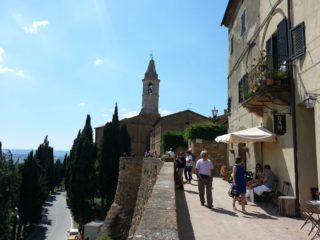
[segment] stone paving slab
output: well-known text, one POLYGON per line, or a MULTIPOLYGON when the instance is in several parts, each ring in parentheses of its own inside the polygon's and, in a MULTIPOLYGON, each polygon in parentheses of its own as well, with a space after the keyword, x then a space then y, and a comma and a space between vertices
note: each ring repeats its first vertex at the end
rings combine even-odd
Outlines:
MULTIPOLYGON (((234 239, 239 240, 244 239, 275 240, 286 240, 311 239, 315 232, 308 236, 311 225, 306 225, 301 231, 300 228, 305 220, 284 217, 280 217, 277 213, 277 207, 270 205, 265 205, 264 208, 249 201, 246 207, 247 214, 233 210, 232 203, 232 199, 228 196, 227 192, 229 188, 229 183, 219 178, 214 178, 213 183, 213 200, 214 208, 210 209, 204 206, 201 206, 198 194, 198 190, 197 181, 192 181, 192 184, 184 184, 184 190, 176 190, 177 212, 179 235, 179 239, 184 240, 205 240, 226 239, 230 240, 234 239)), ((241 205, 237 205, 237 209, 241 209, 241 205)))

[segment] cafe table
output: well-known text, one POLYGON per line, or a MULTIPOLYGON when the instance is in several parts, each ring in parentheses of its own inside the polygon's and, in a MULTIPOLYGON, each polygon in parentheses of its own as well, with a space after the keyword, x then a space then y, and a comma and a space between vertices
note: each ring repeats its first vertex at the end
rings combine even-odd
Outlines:
POLYGON ((320 200, 308 200, 304 203, 306 203, 307 207, 301 210, 306 215, 306 218, 304 223, 301 227, 301 229, 308 223, 310 222, 312 225, 308 235, 310 235, 313 230, 316 229, 316 233, 315 234, 311 239, 314 239, 320 237, 320 200))

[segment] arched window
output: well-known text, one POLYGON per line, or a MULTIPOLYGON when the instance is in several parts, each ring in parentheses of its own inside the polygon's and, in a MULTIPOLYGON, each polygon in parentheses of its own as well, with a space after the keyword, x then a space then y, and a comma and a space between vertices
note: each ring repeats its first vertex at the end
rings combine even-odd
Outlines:
POLYGON ((152 94, 153 92, 153 85, 154 84, 150 83, 148 85, 148 94, 152 94))

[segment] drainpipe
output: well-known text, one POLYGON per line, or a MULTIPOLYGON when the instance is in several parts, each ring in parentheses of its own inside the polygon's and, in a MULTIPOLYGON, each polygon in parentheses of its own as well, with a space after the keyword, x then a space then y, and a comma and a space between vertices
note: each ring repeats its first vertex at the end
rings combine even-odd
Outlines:
MULTIPOLYGON (((293 68, 291 60, 289 60, 288 63, 288 68, 289 76, 291 87, 291 104, 292 118, 293 150, 294 163, 295 183, 296 194, 295 205, 295 209, 296 217, 300 217, 300 201, 299 186, 298 165, 298 159, 297 155, 298 149, 297 137, 296 118, 296 107, 295 88, 295 84, 293 80, 293 68)), ((291 8, 292 4, 291 0, 287 0, 288 20, 288 31, 289 39, 288 37, 289 42, 288 47, 290 53, 291 45, 291 36, 290 36, 289 32, 292 27, 292 13, 291 8)))

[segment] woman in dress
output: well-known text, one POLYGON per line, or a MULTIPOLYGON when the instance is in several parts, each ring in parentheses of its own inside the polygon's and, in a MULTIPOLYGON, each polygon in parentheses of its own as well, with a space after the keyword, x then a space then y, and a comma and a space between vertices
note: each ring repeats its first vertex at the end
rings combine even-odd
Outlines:
MULTIPOLYGON (((240 198, 242 207, 242 211, 245 212, 245 202, 246 185, 245 174, 244 161, 239 157, 237 157, 236 160, 236 164, 233 168, 233 185, 236 186, 238 196, 239 194, 240 196, 240 198)), ((234 197, 233 200, 233 207, 235 211, 236 209, 235 202, 236 204, 237 197, 234 197)))

